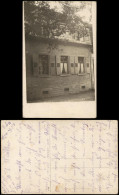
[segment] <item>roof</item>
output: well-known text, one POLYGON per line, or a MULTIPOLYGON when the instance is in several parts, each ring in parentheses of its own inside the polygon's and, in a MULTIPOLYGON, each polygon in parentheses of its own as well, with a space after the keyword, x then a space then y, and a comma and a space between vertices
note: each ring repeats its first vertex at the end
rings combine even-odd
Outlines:
POLYGON ((62 39, 56 38, 47 38, 35 36, 29 35, 28 35, 24 38, 27 40, 41 41, 45 43, 51 42, 52 40, 52 42, 63 43, 65 45, 69 44, 67 45, 71 44, 69 45, 73 44, 71 45, 75 45, 79 46, 77 45, 84 46, 92 46, 92 44, 87 42, 82 42, 75 40, 62 39))

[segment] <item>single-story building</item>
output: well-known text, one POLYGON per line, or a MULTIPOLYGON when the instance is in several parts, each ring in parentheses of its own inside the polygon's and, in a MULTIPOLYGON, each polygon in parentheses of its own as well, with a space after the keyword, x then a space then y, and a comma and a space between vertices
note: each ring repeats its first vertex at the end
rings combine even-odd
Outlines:
POLYGON ((82 91, 85 91, 94 88, 94 65, 92 55, 92 46, 91 42, 72 41, 64 39, 52 39, 40 37, 26 36, 25 44, 26 56, 26 73, 27 95, 27 101, 32 102, 36 100, 39 100, 46 97, 50 97, 64 95, 79 93, 82 91))

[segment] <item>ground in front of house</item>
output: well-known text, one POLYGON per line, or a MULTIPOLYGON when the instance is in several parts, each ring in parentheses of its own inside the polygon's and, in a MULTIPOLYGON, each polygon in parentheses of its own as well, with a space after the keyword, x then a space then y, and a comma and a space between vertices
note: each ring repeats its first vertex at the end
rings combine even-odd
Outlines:
POLYGON ((47 102, 72 102, 87 101, 94 101, 95 99, 95 91, 93 90, 89 90, 87 91, 81 92, 77 94, 68 94, 63 96, 51 97, 41 99, 30 102, 28 102, 28 103, 47 102))

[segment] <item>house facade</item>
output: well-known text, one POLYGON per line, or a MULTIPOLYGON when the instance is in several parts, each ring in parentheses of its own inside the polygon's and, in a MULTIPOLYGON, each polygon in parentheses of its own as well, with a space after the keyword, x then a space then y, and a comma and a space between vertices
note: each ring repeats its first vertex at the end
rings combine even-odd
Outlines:
MULTIPOLYGON (((94 88, 94 64, 92 56, 92 44, 90 38, 86 37, 82 40, 76 40, 73 36, 73 39, 64 37, 57 39, 52 39, 48 38, 38 37, 26 36, 26 43, 25 47, 26 51, 26 72, 27 94, 27 101, 30 102, 42 99, 46 97, 50 97, 64 95, 80 93, 94 88)), ((68 37, 68 35, 65 36, 68 37)))

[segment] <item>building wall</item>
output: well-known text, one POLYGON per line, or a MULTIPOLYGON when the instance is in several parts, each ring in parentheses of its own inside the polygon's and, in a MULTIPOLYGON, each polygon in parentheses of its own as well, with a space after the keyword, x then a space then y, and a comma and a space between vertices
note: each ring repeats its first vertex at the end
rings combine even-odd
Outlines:
POLYGON ((42 41, 33 40, 30 40, 26 41, 26 51, 27 51, 32 54, 34 53, 38 54, 40 53, 44 54, 46 53, 50 55, 71 55, 69 56, 75 55, 79 55, 77 56, 84 55, 86 57, 90 57, 91 51, 90 53, 91 49, 90 45, 82 44, 78 45, 80 44, 74 42, 73 44, 72 42, 72 44, 67 41, 64 41, 64 39, 61 43, 59 42, 55 42, 54 40, 53 45, 53 47, 56 43, 57 44, 57 48, 55 50, 55 48, 50 51, 49 46, 49 44, 42 41))
POLYGON ((86 45, 81 45, 81 46, 73 44, 73 45, 66 42, 59 43, 56 46, 54 41, 54 45, 57 47, 53 49, 50 49, 48 43, 46 43, 42 41, 36 41, 28 40, 30 41, 26 41, 26 65, 27 87, 27 100, 30 101, 37 100, 45 97, 49 97, 62 95, 66 95, 75 93, 79 93, 83 91, 91 89, 91 73, 90 69, 91 65, 91 56, 90 47, 86 45), (49 55, 49 75, 41 76, 38 73, 37 68, 35 71, 34 66, 34 61, 38 61, 38 55, 40 54, 44 54, 49 55), (60 56, 61 56, 64 55, 68 56, 69 61, 68 62, 68 67, 69 71, 67 75, 62 75, 58 74, 57 64, 59 61, 60 56), (77 57, 82 55, 85 59, 85 74, 77 74, 75 64, 77 61, 77 57), (72 71, 71 64, 72 58, 74 61, 74 65, 73 70, 75 71, 72 71), (52 61, 54 63, 54 67, 52 69, 51 65, 52 61), (89 66, 88 69, 86 65, 88 61, 89 66))

